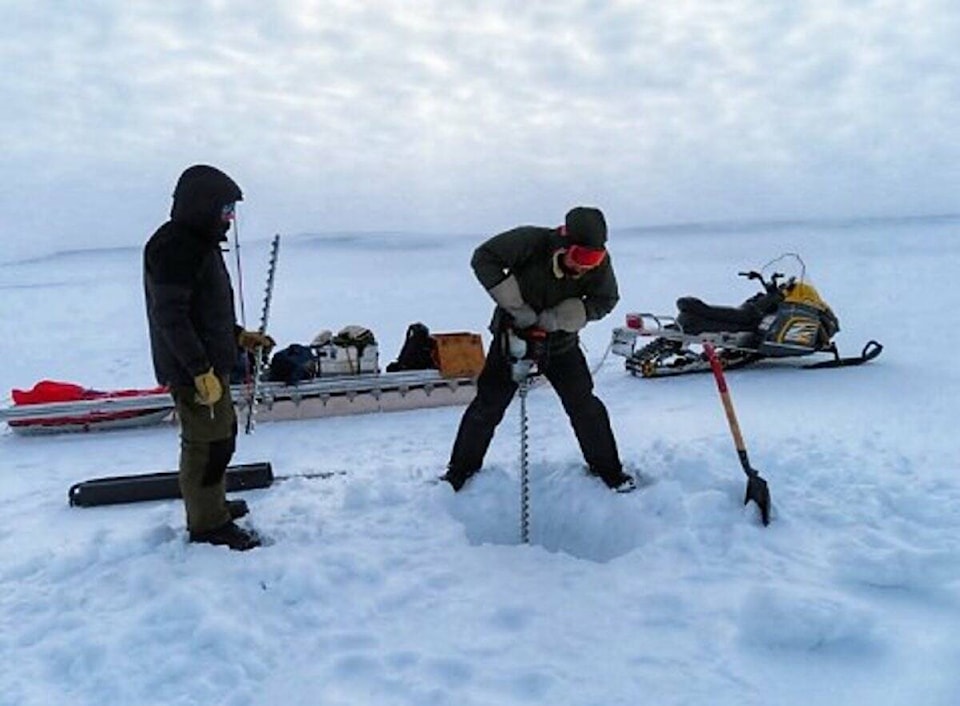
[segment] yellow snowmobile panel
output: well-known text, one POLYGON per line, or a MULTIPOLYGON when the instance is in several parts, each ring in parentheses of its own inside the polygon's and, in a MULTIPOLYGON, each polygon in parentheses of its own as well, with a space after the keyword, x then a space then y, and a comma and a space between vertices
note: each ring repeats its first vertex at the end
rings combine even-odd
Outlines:
POLYGON ((801 304, 809 305, 823 311, 828 311, 829 307, 819 294, 815 287, 811 284, 804 282, 796 282, 790 289, 783 300, 788 303, 801 304))

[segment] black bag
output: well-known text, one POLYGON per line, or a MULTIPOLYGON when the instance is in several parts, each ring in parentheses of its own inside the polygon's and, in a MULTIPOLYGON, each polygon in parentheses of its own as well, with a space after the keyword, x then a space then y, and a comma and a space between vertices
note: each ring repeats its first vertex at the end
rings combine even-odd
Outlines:
POLYGON ((298 344, 292 344, 274 354, 270 362, 270 380, 282 382, 288 385, 295 385, 304 380, 314 379, 317 375, 318 369, 317 360, 310 347, 298 344))
POLYGON ((406 370, 419 370, 437 368, 434 356, 435 342, 428 329, 423 323, 417 322, 409 326, 406 333, 406 338, 396 361, 387 365, 386 372, 394 372, 406 370))

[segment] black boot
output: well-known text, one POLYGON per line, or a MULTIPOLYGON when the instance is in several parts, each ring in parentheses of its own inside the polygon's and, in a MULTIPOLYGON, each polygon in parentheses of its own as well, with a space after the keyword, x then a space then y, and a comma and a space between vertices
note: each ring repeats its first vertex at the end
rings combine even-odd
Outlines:
POLYGON ((636 490, 637 486, 635 479, 628 474, 621 472, 620 477, 611 480, 603 479, 607 486, 618 493, 629 493, 636 490))
POLYGON ((224 545, 233 550, 244 551, 260 546, 262 542, 256 531, 244 529, 231 521, 215 529, 204 532, 190 532, 189 537, 190 542, 199 543, 206 543, 214 545, 224 545))
POLYGON ((440 480, 448 482, 453 488, 455 492, 460 491, 467 481, 476 471, 470 472, 464 472, 449 466, 447 472, 440 477, 440 480))
POLYGON ((601 478, 607 487, 619 493, 628 493, 634 491, 637 487, 635 479, 630 475, 622 471, 622 469, 609 472, 601 472, 594 469, 590 469, 590 473, 601 478))

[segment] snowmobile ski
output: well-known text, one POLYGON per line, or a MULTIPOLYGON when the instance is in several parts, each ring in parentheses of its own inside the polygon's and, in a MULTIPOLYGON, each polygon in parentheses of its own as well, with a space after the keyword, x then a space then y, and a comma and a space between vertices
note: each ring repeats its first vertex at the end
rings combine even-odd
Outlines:
POLYGON ((864 347, 859 356, 841 357, 834 345, 833 351, 836 357, 832 360, 822 361, 802 366, 805 369, 818 369, 844 367, 860 365, 876 358, 883 351, 883 345, 874 340, 870 340, 864 347))

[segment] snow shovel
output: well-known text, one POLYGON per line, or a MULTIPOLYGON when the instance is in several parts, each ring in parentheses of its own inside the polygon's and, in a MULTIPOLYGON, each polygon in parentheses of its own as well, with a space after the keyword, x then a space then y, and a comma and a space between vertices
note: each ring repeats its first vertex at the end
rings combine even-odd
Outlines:
POLYGON ((758 471, 751 467, 745 446, 723 373, 722 365, 713 346, 709 343, 703 342, 703 348, 709 360, 724 408, 736 449, 743 469, 748 478, 745 496, 744 505, 748 504, 752 499, 760 509, 763 526, 768 526, 770 519, 771 497, 767 482, 761 478, 758 471))

